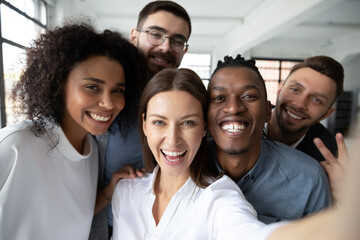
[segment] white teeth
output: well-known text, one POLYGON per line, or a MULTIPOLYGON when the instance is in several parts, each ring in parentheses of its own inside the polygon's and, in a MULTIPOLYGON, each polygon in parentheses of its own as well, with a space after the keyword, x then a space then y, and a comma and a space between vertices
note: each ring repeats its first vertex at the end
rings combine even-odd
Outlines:
POLYGON ((233 132, 239 132, 245 129, 245 125, 241 124, 226 124, 222 126, 222 129, 226 131, 233 132))
POLYGON ((160 62, 162 62, 166 63, 167 61, 163 59, 156 57, 154 57, 154 59, 160 62))
POLYGON ((102 116, 92 113, 89 114, 91 118, 97 121, 105 122, 109 120, 111 117, 112 116, 102 116))
POLYGON ((299 120, 302 118, 294 114, 289 111, 287 111, 288 115, 295 119, 299 120))
POLYGON ((179 156, 185 153, 186 151, 186 150, 178 152, 173 152, 162 150, 162 151, 165 155, 172 156, 179 156))

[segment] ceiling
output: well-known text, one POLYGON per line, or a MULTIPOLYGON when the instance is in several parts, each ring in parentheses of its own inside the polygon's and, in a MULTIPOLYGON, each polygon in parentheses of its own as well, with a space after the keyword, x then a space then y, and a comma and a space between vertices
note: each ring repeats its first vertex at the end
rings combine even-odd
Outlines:
MULTIPOLYGON (((228 0, 177 0, 188 12, 191 18, 193 30, 189 42, 189 52, 200 53, 210 53, 218 59, 227 54, 233 55, 240 53, 248 57, 287 58, 304 58, 315 55, 322 54, 329 55, 340 61, 347 61, 356 56, 360 56, 360 0, 228 0)), ((64 18, 82 15, 91 16, 99 29, 108 28, 117 30, 127 35, 136 24, 138 13, 150 1, 142 0, 131 1, 121 0, 52 0, 54 8, 50 21, 57 25, 64 18)))

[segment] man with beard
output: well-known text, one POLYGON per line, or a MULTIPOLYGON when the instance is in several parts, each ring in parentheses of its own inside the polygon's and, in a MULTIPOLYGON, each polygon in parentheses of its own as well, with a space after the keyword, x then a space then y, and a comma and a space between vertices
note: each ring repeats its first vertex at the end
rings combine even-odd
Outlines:
MULTIPOLYGON (((143 86, 138 86, 143 88, 152 76, 164 68, 177 68, 188 49, 187 43, 191 33, 191 21, 189 16, 185 9, 177 3, 170 1, 154 1, 149 3, 143 8, 139 14, 136 28, 132 29, 130 35, 130 40, 144 56, 148 64, 149 74, 149 78, 144 80, 143 86)), ((110 203, 111 198, 114 186, 109 187, 113 174, 120 170, 123 166, 128 165, 138 168, 143 167, 142 158, 142 151, 140 137, 137 122, 137 117, 134 117, 134 123, 128 132, 127 136, 123 136, 120 129, 114 124, 111 126, 108 133, 98 138, 98 142, 100 147, 100 159, 105 159, 105 162, 100 161, 99 168, 103 170, 99 172, 99 188, 102 192, 105 199, 110 203)), ((105 220, 109 226, 109 236, 112 232, 112 218, 111 203, 107 208, 108 219, 100 216, 106 211, 99 212, 94 220, 90 239, 107 239, 106 234, 103 230, 105 220)))
POLYGON ((209 132, 214 139, 208 139, 208 162, 210 170, 216 173, 223 173, 229 175, 238 185, 246 198, 254 207, 258 214, 258 219, 265 223, 271 223, 276 221, 298 219, 328 207, 331 203, 329 184, 325 173, 319 163, 307 155, 284 144, 266 139, 263 135, 264 124, 271 119, 271 105, 267 98, 264 80, 255 65, 255 60, 246 60, 239 55, 234 59, 228 56, 224 58, 224 62, 219 61, 217 67, 212 75, 208 89, 210 101, 207 118, 209 132))
POLYGON ((326 118, 335 110, 332 106, 343 90, 344 71, 342 65, 332 58, 325 56, 316 56, 307 59, 303 62, 296 65, 292 68, 282 88, 278 90, 278 95, 275 108, 272 113, 272 117, 267 126, 267 135, 270 139, 278 141, 293 147, 311 156, 319 162, 325 160, 314 143, 315 138, 321 139, 334 156, 337 156, 337 145, 334 136, 319 122, 326 118))

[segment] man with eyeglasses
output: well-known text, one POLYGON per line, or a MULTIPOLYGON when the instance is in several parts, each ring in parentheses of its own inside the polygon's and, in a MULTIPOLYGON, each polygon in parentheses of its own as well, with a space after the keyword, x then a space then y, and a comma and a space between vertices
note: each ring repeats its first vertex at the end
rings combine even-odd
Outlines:
POLYGON ((133 44, 139 49, 146 58, 151 76, 165 68, 176 68, 179 66, 184 55, 187 51, 188 47, 187 41, 191 32, 191 24, 190 19, 186 11, 182 7, 175 3, 170 1, 156 1, 150 3, 142 9, 139 15, 137 27, 132 29, 130 39, 133 44))
MULTIPOLYGON (((131 30, 130 36, 130 40, 146 58, 148 64, 149 74, 149 78, 161 70, 167 68, 177 68, 180 64, 182 59, 188 48, 187 42, 191 33, 191 21, 189 16, 185 9, 177 3, 170 1, 154 1, 147 4, 139 13, 137 27, 131 30)), ((114 172, 119 171, 123 166, 128 165, 138 168, 142 168, 142 153, 140 137, 137 124, 137 119, 134 119, 134 124, 128 132, 127 136, 122 136, 117 124, 113 124, 107 134, 101 136, 97 139, 99 144, 100 155, 99 170, 99 188, 105 198, 110 202, 113 190, 109 185, 114 172)), ((111 236, 112 232, 112 218, 111 203, 109 206, 96 215, 93 221, 93 225, 89 239, 108 239, 107 235, 111 236), (108 232, 104 229, 109 225, 108 232)))

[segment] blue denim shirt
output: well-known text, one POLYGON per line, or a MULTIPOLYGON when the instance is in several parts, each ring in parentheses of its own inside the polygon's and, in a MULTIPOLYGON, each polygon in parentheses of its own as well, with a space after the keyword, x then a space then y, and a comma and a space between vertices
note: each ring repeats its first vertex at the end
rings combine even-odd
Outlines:
MULTIPOLYGON (((287 220, 298 219, 310 214, 321 210, 331 205, 331 196, 330 189, 327 177, 324 171, 318 162, 309 156, 284 144, 266 139, 262 139, 261 146, 261 152, 258 160, 254 167, 243 177, 237 183, 248 201, 252 204, 258 214, 258 219, 265 223, 277 222, 283 220, 287 220)), ((208 139, 208 154, 209 164, 214 164, 219 172, 223 171, 216 160, 216 146, 214 140, 208 139)))
MULTIPOLYGON (((120 170, 123 166, 127 165, 131 165, 135 168, 143 168, 143 160, 141 143, 139 131, 137 125, 132 128, 128 133, 127 137, 123 138, 120 132, 117 128, 118 124, 112 124, 112 133, 108 133, 107 145, 106 150, 105 158, 104 177, 104 181, 105 185, 109 184, 113 173, 120 170)), ((112 213, 111 204, 109 204, 108 209, 108 224, 112 227, 112 213)))

